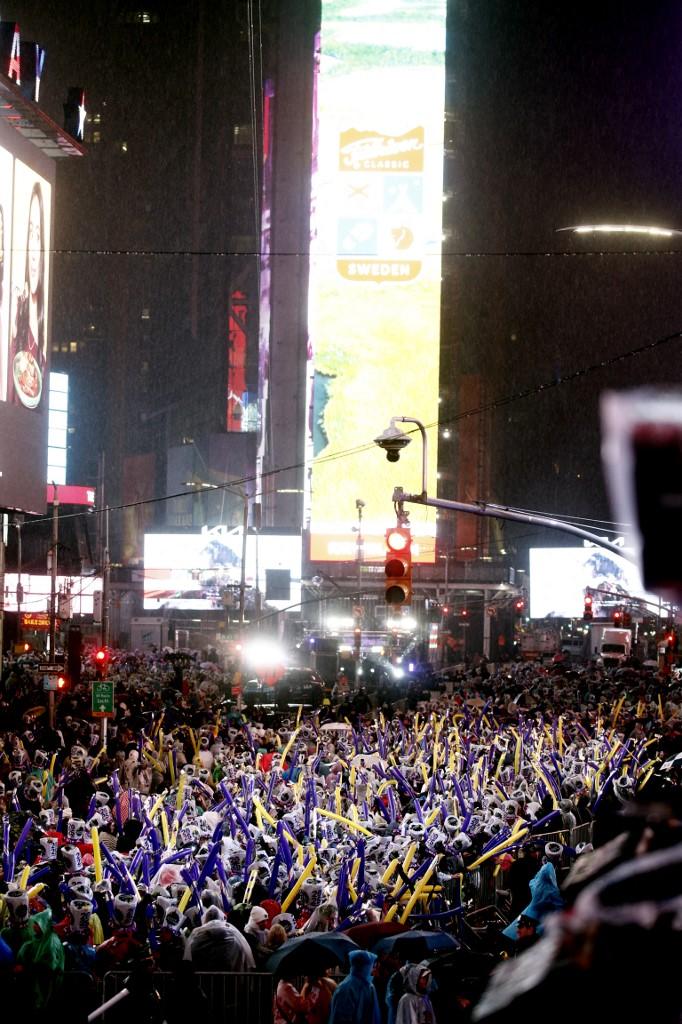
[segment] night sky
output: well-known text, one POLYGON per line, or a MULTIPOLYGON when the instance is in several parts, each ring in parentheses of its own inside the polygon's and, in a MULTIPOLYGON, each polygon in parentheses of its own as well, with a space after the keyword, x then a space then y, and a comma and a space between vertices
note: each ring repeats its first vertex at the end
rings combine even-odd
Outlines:
MULTIPOLYGON (((446 183, 454 195, 445 208, 450 234, 444 259, 445 388, 462 372, 482 374, 494 403, 634 350, 682 328, 679 288, 682 242, 633 243, 631 239, 603 241, 557 233, 555 229, 587 221, 623 220, 681 227, 680 188, 682 177, 682 7, 676 2, 542 2, 538 0, 459 0, 450 4, 448 101, 453 157, 447 164, 446 183)), ((56 256, 53 340, 82 337, 93 322, 103 345, 90 370, 94 399, 84 399, 73 457, 84 475, 93 463, 86 443, 100 424, 102 378, 115 370, 106 356, 114 329, 123 348, 139 345, 120 304, 157 309, 145 356, 155 380, 144 389, 129 375, 131 417, 152 412, 181 390, 188 424, 207 405, 193 367, 200 357, 218 372, 223 289, 252 259, 248 243, 253 218, 248 162, 233 144, 233 127, 249 117, 244 3, 136 5, 103 1, 85 5, 16 2, 3 4, 2 18, 19 20, 24 37, 40 39, 48 52, 40 105, 58 121, 68 85, 85 85, 91 115, 106 102, 105 143, 59 170, 56 248, 80 252, 56 256), (198 323, 192 321, 189 249, 218 253, 235 249, 235 238, 243 244, 243 257, 204 257, 200 275, 204 296, 198 323), (202 63, 203 114, 200 209, 192 179, 196 124, 196 55, 202 63), (133 28, 125 18, 138 7, 159 13, 159 23, 133 28), (146 258, 93 254, 105 249, 165 250, 169 255, 146 258), (204 9, 202 34, 193 12, 204 9)), ((598 518, 608 516, 599 458, 598 397, 603 388, 680 381, 679 340, 494 409, 491 424, 491 491, 482 497, 530 508, 598 518)), ((276 69, 273 18, 285 4, 264 7, 266 71, 276 69)), ((456 464, 445 446, 441 468, 456 464)))

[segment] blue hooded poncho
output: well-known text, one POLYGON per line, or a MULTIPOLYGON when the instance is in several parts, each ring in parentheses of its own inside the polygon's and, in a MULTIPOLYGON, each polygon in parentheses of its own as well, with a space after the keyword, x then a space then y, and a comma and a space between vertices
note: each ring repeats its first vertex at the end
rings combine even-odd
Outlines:
POLYGON ((381 1018, 377 994, 371 979, 372 968, 377 959, 376 955, 363 950, 353 950, 349 955, 350 973, 334 992, 328 1024, 380 1024, 381 1018))
MULTIPOLYGON (((540 922, 549 914, 562 908, 564 904, 557 882, 555 868, 551 862, 545 862, 529 884, 532 898, 528 905, 519 916, 526 916, 540 922)), ((518 939, 518 917, 502 932, 505 936, 515 941, 518 939)))

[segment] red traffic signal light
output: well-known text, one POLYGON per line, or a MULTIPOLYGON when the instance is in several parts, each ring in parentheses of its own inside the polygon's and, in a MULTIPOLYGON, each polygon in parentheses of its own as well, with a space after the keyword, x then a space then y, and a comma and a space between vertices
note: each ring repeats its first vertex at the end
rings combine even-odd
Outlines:
POLYGON ((525 607, 525 602, 523 598, 517 598, 514 603, 514 610, 517 615, 522 615, 524 611, 525 607))
POLYGON ((106 651, 103 649, 98 649, 95 655, 96 661, 101 664, 106 660, 106 651))
POLYGON ((469 613, 467 608, 462 608, 460 611, 460 617, 464 618, 468 618, 469 613))
POLYGON ((584 605, 583 620, 588 621, 593 619, 593 600, 591 594, 586 594, 584 598, 584 605))
POLYGON ((619 609, 614 610, 612 618, 614 625, 621 625, 623 620, 623 612, 619 609))
POLYGON ((97 648, 95 655, 95 665, 97 673, 100 678, 103 678, 107 667, 108 659, 108 652, 103 648, 97 648))
POLYGON ((410 604, 412 593, 412 583, 411 532, 408 527, 395 527, 387 530, 385 537, 386 544, 385 565, 385 599, 387 604, 392 605, 410 604))

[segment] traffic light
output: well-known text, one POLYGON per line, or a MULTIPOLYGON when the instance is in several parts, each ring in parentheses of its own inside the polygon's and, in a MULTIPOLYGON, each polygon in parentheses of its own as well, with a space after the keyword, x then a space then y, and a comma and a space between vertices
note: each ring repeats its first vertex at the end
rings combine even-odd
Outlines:
POLYGON ((385 564, 385 599, 387 604, 397 606, 411 603, 412 588, 411 532, 409 527, 394 527, 386 531, 385 539, 386 543, 385 564))
POLYGON ((468 618, 469 614, 469 610, 465 607, 460 610, 460 617, 463 618, 468 618))
POLYGON ((98 678, 104 678, 106 671, 108 659, 108 654, 105 648, 98 648, 95 654, 95 664, 98 678))
POLYGON ((624 612, 622 618, 622 624, 624 628, 630 629, 632 625, 632 617, 630 612, 624 612))
POLYGON ((623 612, 619 609, 615 609, 612 615, 612 620, 615 626, 621 626, 623 623, 623 612))
POLYGON ((68 680, 64 675, 60 675, 57 679, 57 691, 63 692, 67 689, 68 685, 68 680))
POLYGON ((593 600, 591 594, 586 594, 584 598, 584 602, 583 621, 591 621, 593 618, 593 600))
POLYGON ((519 597, 514 602, 514 611, 517 616, 522 617, 525 607, 525 602, 523 598, 519 597))

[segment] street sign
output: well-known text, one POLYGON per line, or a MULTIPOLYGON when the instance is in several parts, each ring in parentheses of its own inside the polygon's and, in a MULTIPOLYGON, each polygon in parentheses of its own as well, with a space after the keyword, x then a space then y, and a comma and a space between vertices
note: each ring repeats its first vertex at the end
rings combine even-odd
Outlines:
POLYGON ((93 682, 92 687, 92 717, 105 718, 113 717, 114 713, 114 682, 110 680, 98 680, 93 682))
POLYGON ((26 612, 21 612, 21 625, 22 629, 41 631, 47 631, 50 627, 50 617, 49 613, 26 612))

